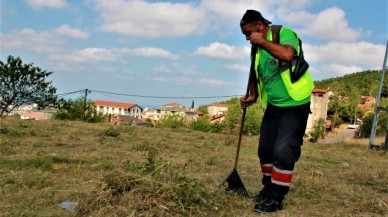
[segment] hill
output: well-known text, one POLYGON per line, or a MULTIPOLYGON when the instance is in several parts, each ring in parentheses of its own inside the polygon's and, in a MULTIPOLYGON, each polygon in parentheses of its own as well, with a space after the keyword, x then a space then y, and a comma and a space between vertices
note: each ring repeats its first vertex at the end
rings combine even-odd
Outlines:
MULTIPOLYGON (((372 71, 368 70, 368 71, 359 72, 342 76, 343 77, 338 77, 326 79, 314 82, 316 88, 320 88, 325 89, 329 88, 337 92, 341 95, 347 95, 355 89, 357 89, 362 95, 367 96, 377 96, 379 86, 381 77, 381 71, 372 71)), ((384 82, 382 93, 382 97, 388 97, 388 79, 385 75, 384 82)))
MULTIPOLYGON (((24 121, 10 118, 1 121, 0 130, 0 216, 244 216, 258 216, 253 211, 253 201, 220 192, 219 185, 226 177, 233 167, 237 141, 237 131, 226 134, 215 134, 179 129, 137 128, 124 125, 116 127, 106 124, 92 124, 77 122, 49 120, 45 121, 24 121), (62 202, 76 203, 74 214, 59 207, 62 202)), ((385 152, 367 149, 367 145, 350 142, 338 144, 304 144, 301 158, 296 167, 293 186, 284 204, 284 210, 271 216, 388 216, 388 180, 387 157, 385 152)), ((261 188, 257 154, 257 137, 243 136, 242 146, 238 170, 251 196, 261 188)))

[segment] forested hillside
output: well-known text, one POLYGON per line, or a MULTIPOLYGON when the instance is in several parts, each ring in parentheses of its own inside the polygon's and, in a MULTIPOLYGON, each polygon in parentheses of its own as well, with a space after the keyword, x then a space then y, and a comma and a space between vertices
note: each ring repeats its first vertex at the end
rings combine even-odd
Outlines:
MULTIPOLYGON (((332 90, 334 94, 331 98, 328 108, 328 120, 331 120, 337 126, 343 123, 352 123, 357 119, 362 119, 362 124, 360 137, 368 137, 370 134, 373 121, 373 112, 358 108, 358 104, 362 103, 361 96, 368 96, 377 97, 381 76, 381 70, 377 71, 367 70, 369 71, 359 72, 338 77, 326 79, 314 82, 317 89, 318 88, 326 89, 328 88, 332 90), (344 101, 342 97, 346 97, 344 101)), ((379 134, 383 134, 387 131, 388 113, 386 112, 381 112, 379 118, 377 133, 379 134)), ((379 105, 383 107, 388 107, 388 81, 387 76, 385 76, 382 89, 381 100, 379 105)))
MULTIPOLYGON (((326 79, 319 81, 314 81, 316 88, 320 88, 325 89, 330 88, 334 92, 340 94, 338 95, 346 96, 350 93, 356 90, 362 95, 368 96, 372 96, 376 97, 377 95, 379 85, 381 76, 381 71, 373 71, 367 70, 369 71, 359 72, 338 77, 326 79)), ((388 97, 388 81, 387 76, 385 76, 384 83, 382 91, 382 97, 388 97)))

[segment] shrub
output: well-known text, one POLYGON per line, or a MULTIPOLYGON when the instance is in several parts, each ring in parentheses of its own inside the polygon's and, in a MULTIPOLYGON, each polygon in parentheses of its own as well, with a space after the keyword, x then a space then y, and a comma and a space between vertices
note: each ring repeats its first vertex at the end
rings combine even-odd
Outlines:
POLYGON ((192 124, 190 125, 191 129, 204 132, 209 132, 211 128, 211 124, 210 120, 204 117, 200 117, 190 123, 192 124))
POLYGON ((317 121, 317 123, 313 131, 311 131, 308 133, 310 137, 309 141, 314 143, 318 141, 319 138, 323 138, 325 134, 325 120, 321 118, 317 121))
POLYGON ((216 123, 211 123, 210 126, 210 132, 215 133, 221 133, 223 131, 224 125, 222 122, 214 122, 216 123))
POLYGON ((164 115, 157 123, 156 121, 155 127, 164 128, 179 128, 184 126, 184 119, 182 116, 178 115, 164 115))
POLYGON ((112 126, 111 126, 106 130, 105 135, 109 137, 118 137, 120 135, 120 131, 116 128, 115 128, 112 126))

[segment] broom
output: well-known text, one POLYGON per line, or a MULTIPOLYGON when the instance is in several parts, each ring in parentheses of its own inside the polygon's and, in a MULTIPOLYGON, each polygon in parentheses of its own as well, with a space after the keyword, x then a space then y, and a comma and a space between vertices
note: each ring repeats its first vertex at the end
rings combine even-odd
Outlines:
MULTIPOLYGON (((245 197, 249 197, 249 195, 237 171, 237 167, 240 149, 243 130, 245 120, 246 112, 246 106, 243 110, 240 128, 237 148, 233 170, 231 172, 227 177, 221 184, 222 187, 225 192, 232 191, 236 192, 239 195, 245 197)), ((251 52, 251 58, 252 56, 250 73, 249 75, 246 96, 247 98, 249 95, 249 86, 251 79, 257 78, 256 77, 256 76, 251 74, 255 73, 254 67, 255 63, 255 59, 257 48, 253 46, 252 45, 251 52)))

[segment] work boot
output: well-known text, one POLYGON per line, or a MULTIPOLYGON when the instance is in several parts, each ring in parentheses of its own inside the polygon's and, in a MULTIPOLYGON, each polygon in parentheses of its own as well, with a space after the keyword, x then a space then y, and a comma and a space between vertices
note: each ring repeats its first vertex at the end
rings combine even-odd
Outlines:
POLYGON ((267 198, 264 203, 257 203, 254 207, 254 211, 261 213, 270 213, 278 211, 282 209, 282 207, 281 202, 279 202, 271 198, 267 198))
POLYGON ((262 203, 268 198, 270 194, 268 188, 266 187, 264 187, 258 194, 252 197, 253 200, 257 203, 262 203))

